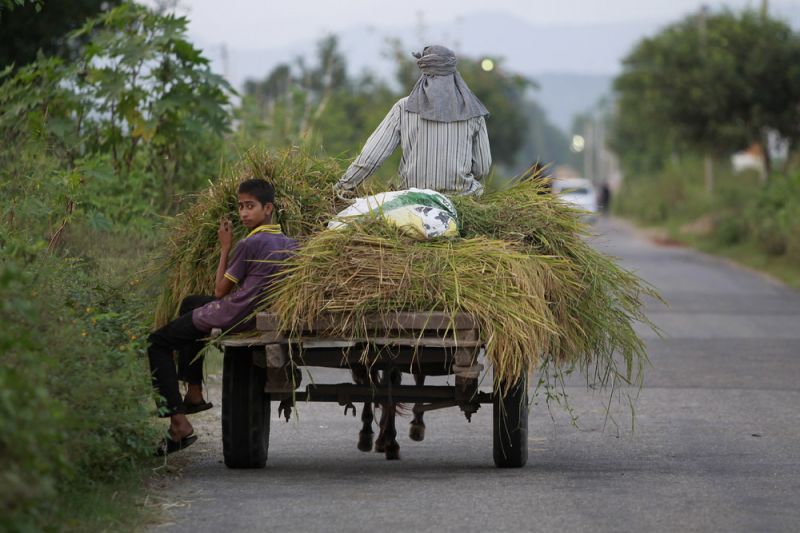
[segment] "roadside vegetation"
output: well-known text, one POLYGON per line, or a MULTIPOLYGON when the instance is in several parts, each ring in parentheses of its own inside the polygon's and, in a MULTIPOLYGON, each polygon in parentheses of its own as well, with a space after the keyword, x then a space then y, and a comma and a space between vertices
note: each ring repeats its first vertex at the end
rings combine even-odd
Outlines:
POLYGON ((610 120, 613 132, 612 147, 620 156, 626 180, 615 202, 615 211, 640 223, 664 228, 669 237, 763 270, 800 287, 800 159, 796 148, 800 139, 800 34, 783 22, 754 11, 709 13, 704 11, 669 26, 653 37, 644 40, 626 57, 623 73, 614 81, 619 105, 610 120), (734 173, 730 158, 736 152, 749 150, 754 156, 754 168, 734 173))
POLYGON ((795 287, 800 287, 800 172, 785 174, 775 173, 768 184, 763 184, 757 172, 734 173, 730 168, 722 168, 716 173, 717 185, 713 198, 706 195, 702 180, 702 161, 690 159, 659 172, 627 180, 622 192, 615 200, 615 212, 631 219, 644 226, 659 228, 656 237, 689 245, 765 272, 795 287))
MULTIPOLYGON (((160 217, 175 210, 180 198, 214 176, 230 120, 227 104, 231 88, 211 72, 205 59, 184 37, 185 20, 151 13, 133 4, 125 4, 80 23, 63 39, 71 49, 72 58, 40 55, 27 65, 7 65, 0 80, 0 198, 0 256, 0 475, 0 530, 88 530, 131 528, 143 515, 141 483, 155 462, 151 457, 158 435, 152 422, 153 402, 142 347, 151 323, 152 281, 145 275, 149 253, 158 246, 160 217)), ((4 21, 14 16, 14 11, 1 13, 4 21)))

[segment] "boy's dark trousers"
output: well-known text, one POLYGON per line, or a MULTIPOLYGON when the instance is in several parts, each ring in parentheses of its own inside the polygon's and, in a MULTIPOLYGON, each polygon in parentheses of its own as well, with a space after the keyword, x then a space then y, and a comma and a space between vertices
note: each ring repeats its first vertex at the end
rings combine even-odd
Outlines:
POLYGON ((213 301, 215 297, 200 295, 192 295, 185 298, 181 303, 178 318, 150 334, 148 352, 153 386, 166 401, 166 405, 161 402, 157 402, 158 407, 166 407, 166 412, 161 414, 162 418, 186 411, 179 389, 178 380, 184 381, 191 385, 201 384, 203 380, 203 358, 196 356, 206 343, 199 340, 209 336, 207 332, 203 332, 195 327, 192 320, 192 310, 213 301), (177 372, 173 354, 176 349, 179 355, 177 372))

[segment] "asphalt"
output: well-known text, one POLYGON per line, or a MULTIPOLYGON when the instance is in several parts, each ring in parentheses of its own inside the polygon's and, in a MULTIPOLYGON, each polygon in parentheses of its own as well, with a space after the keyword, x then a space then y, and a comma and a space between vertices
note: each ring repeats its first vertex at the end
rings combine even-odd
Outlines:
MULTIPOLYGON (((193 447, 170 458, 169 471, 152 497, 163 509, 161 521, 152 528, 167 531, 467 531, 798 531, 800 522, 800 294, 761 275, 685 248, 658 246, 622 222, 604 219, 597 223, 595 245, 656 287, 669 305, 647 302, 648 317, 662 330, 662 338, 643 326, 639 330, 647 344, 651 365, 646 372, 645 385, 633 403, 636 416, 632 420, 628 403, 614 402, 607 417, 606 395, 592 392, 575 380, 567 389, 578 427, 564 410, 550 410, 540 401, 530 415, 529 461, 525 469, 497 470, 492 464, 491 409, 483 407, 468 424, 457 409, 426 414, 427 434, 422 444, 408 440, 406 419, 398 422, 402 461, 386 461, 381 454, 357 451, 358 419, 343 416, 342 407, 325 404, 301 404, 297 421, 280 422, 273 406, 269 461, 265 470, 227 470, 222 461, 218 408, 196 417, 195 425, 202 438, 193 447)), ((324 370, 314 374, 316 381, 346 381, 348 375, 324 370)), ((212 400, 219 404, 219 376, 210 376, 212 400)))

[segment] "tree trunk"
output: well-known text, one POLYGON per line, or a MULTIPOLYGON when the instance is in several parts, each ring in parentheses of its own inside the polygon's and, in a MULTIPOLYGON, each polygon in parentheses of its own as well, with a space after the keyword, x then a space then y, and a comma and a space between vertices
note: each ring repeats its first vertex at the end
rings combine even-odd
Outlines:
POLYGON ((705 189, 706 193, 709 197, 713 195, 714 189, 714 177, 713 160, 711 156, 707 154, 704 158, 704 167, 705 189))
POLYGON ((770 152, 769 137, 768 133, 764 132, 762 135, 762 143, 764 166, 764 178, 763 182, 766 184, 769 180, 772 169, 772 161, 770 152))
POLYGON ((786 158, 782 166, 782 172, 784 175, 788 174, 790 166, 792 160, 794 143, 790 140, 787 140, 787 145, 786 158))

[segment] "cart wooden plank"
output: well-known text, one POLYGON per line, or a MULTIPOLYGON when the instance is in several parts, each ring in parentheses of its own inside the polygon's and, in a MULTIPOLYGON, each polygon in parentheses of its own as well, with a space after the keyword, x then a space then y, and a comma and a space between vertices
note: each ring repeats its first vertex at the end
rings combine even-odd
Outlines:
MULTIPOLYGON (((465 330, 474 329, 478 326, 472 316, 464 313, 452 314, 436 311, 428 312, 397 312, 369 315, 365 317, 363 326, 370 330, 442 331, 449 330, 465 330)), ((343 317, 331 314, 319 318, 308 327, 306 331, 320 331, 329 330, 339 325, 343 317)), ((257 314, 257 329, 261 331, 278 331, 279 323, 277 316, 272 313, 263 312, 257 314)))
POLYGON ((459 340, 451 338, 425 337, 381 337, 357 338, 313 337, 302 337, 297 340, 305 346, 307 342, 313 346, 322 347, 330 344, 342 346, 345 342, 352 346, 362 344, 369 344, 377 346, 431 347, 432 348, 477 348, 483 345, 482 341, 474 340, 459 340))
POLYGON ((237 336, 223 337, 220 342, 220 345, 224 347, 251 347, 262 346, 269 344, 279 343, 286 340, 284 337, 273 333, 263 333, 258 335, 246 336, 237 336))
POLYGON ((256 336, 248 337, 232 337, 223 339, 220 345, 228 347, 253 347, 279 343, 283 344, 296 343, 306 348, 345 348, 368 344, 375 346, 429 347, 434 348, 477 348, 483 345, 481 340, 431 337, 380 337, 358 338, 320 337, 302 337, 290 339, 270 332, 256 336))

